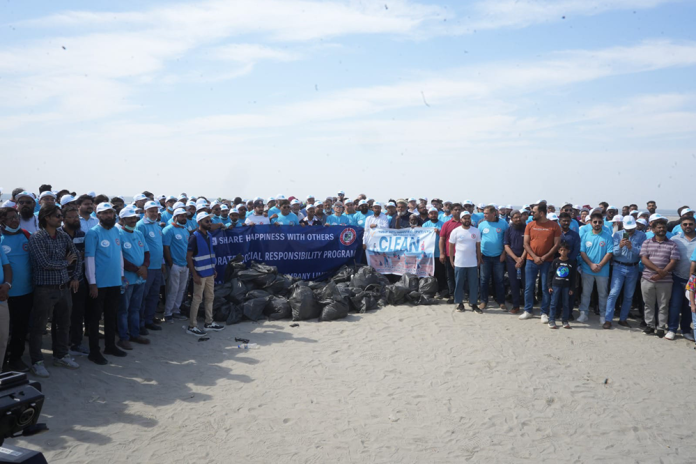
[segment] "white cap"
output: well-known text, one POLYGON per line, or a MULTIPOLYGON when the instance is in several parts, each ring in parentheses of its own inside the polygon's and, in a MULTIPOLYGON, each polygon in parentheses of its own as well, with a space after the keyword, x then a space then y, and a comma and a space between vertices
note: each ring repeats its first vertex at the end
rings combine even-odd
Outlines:
POLYGON ((196 221, 199 222, 202 220, 211 216, 209 213, 205 212, 199 212, 196 217, 196 221))
POLYGON ((94 191, 90 191, 85 194, 94 198, 95 196, 96 198, 96 193, 94 191))
POLYGON ((186 205, 183 203, 178 201, 173 205, 173 209, 184 208, 185 208, 186 205))
POLYGON ((179 201, 180 201, 184 199, 188 199, 188 197, 186 195, 182 194, 177 197, 178 202, 179 201))
POLYGON ((39 197, 39 201, 40 200, 45 197, 49 197, 49 196, 55 199, 56 197, 56 195, 51 191, 46 191, 42 193, 41 193, 39 197))
POLYGON ((638 217, 639 212, 638 210, 634 210, 630 212, 629 215, 638 217))
POLYGON ((344 205, 353 204, 354 204, 352 200, 348 199, 346 199, 344 203, 346 204, 344 205))
POLYGON ((312 195, 308 195, 306 198, 307 200, 316 198, 312 195))
POLYGON ((463 211, 460 216, 460 217, 463 216, 469 216, 472 214, 468 211, 463 211))
POLYGON ((275 197, 277 201, 278 200, 284 200, 286 199, 284 195, 280 194, 275 197))
POLYGON ((646 211, 639 211, 638 213, 638 217, 640 217, 644 215, 648 215, 649 217, 650 213, 646 211))
POLYGON ((27 192, 28 191, 23 191, 18 194, 15 197, 16 200, 19 201, 19 199, 23 197, 27 197, 35 201, 35 197, 34 197, 33 193, 27 192))
MULTIPOLYGON (((466 200, 461 204, 463 205, 465 205, 470 206, 468 205, 474 206, 474 203, 470 200, 466 200)), ((446 201, 445 203, 447 203, 446 201)))
POLYGON ((187 207, 194 206, 195 208, 196 204, 195 201, 191 200, 188 200, 185 206, 187 207))
POLYGON ((305 209, 307 210, 312 209, 316 209, 316 206, 313 204, 308 204, 305 209))
POLYGON ((135 217, 139 215, 136 211, 136 209, 131 206, 125 206, 119 213, 119 217, 123 219, 124 218, 135 217))
POLYGON ((576 204, 577 205, 572 205, 573 207, 573 209, 580 211, 582 209, 581 206, 576 204))
POLYGON ((167 197, 166 196, 166 201, 176 201, 178 200, 177 197, 171 195, 167 197))
POLYGON ((558 217, 556 213, 549 213, 547 217, 548 220, 557 221, 558 219, 558 217))
POLYGON ((234 208, 230 209, 230 214, 239 214, 239 212, 237 208, 234 208))
POLYGON ((408 199, 408 202, 415 201, 413 202, 417 201, 415 198, 412 197, 408 199))
POLYGON ((633 216, 629 215, 623 217, 622 221, 624 229, 630 230, 636 228, 637 224, 636 225, 636 220, 633 216))
POLYGON ((428 207, 428 212, 438 212, 438 209, 433 206, 432 205, 429 209, 428 207))
POLYGON ((100 203, 97 207, 97 213, 103 212, 108 210, 112 210, 114 209, 112 205, 111 204, 107 202, 102 202, 104 203, 100 203))
POLYGON ((345 192, 341 190, 341 191, 338 192, 337 195, 344 195, 345 197, 345 192))
POLYGON ((383 205, 379 202, 374 202, 372 206, 373 208, 376 207, 380 207, 380 209, 383 205))
POLYGON ((157 197, 157 200, 165 200, 167 199, 166 195, 162 194, 157 197))
POLYGON ((135 202, 139 201, 146 200, 149 198, 143 194, 138 194, 133 197, 133 201, 135 202))
POLYGON ((695 211, 689 208, 686 208, 682 210, 680 216, 684 216, 688 213, 692 213, 695 211))
POLYGON ((642 218, 638 218, 636 221, 636 223, 639 223, 645 226, 648 226, 648 222, 646 220, 642 218))
POLYGON ((210 207, 213 208, 213 207, 221 204, 219 201, 215 200, 210 204, 210 207))
POLYGON ((390 202, 387 203, 387 207, 396 207, 396 204, 395 203, 390 201, 390 202))
POLYGON ((564 202, 562 202, 561 207, 562 208, 566 206, 570 206, 573 207, 573 206, 572 202, 566 201, 564 202))
POLYGON ((144 204, 143 209, 146 210, 153 208, 155 208, 159 209, 161 206, 161 205, 154 201, 149 201, 144 204))
POLYGON ((504 207, 507 209, 513 209, 513 208, 511 204, 508 204, 504 207))
POLYGON ((483 203, 479 203, 477 207, 480 209, 483 209, 486 205, 483 203))
POLYGON ((230 209, 228 205, 226 204, 222 204, 221 206, 221 210, 224 211, 226 211, 230 209))
MULTIPOLYGON (((617 215, 614 216, 610 222, 616 223, 623 222, 623 218, 622 216, 617 214, 617 215)), ((630 216, 625 216, 628 217, 630 216)))
POLYGON ((610 210, 614 210, 618 212, 618 208, 615 206, 610 205, 610 206, 607 207, 607 211, 610 210))
POLYGON ((291 205, 300 204, 302 203, 297 199, 293 199, 290 203, 291 205))
POLYGON ((76 199, 72 196, 68 194, 65 195, 60 198, 60 205, 63 206, 75 200, 76 199))
POLYGON ((174 217, 178 216, 182 214, 186 214, 186 210, 183 208, 178 208, 173 211, 172 217, 174 217))
POLYGON ((369 204, 368 203, 365 199, 359 201, 358 206, 365 205, 369 204))
POLYGON ((649 219, 649 223, 651 223, 655 221, 662 220, 667 221, 667 219, 661 215, 657 213, 653 214, 652 214, 649 219))

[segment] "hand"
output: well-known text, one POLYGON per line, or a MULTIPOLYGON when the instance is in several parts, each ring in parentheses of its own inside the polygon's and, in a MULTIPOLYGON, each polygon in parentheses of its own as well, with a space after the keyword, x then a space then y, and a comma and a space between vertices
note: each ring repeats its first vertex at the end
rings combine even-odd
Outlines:
POLYGON ((77 293, 79 289, 79 281, 77 280, 71 280, 69 284, 70 287, 73 293, 77 293))
POLYGON ((441 256, 439 258, 440 262, 444 265, 445 265, 447 258, 445 254, 441 254, 441 256))
POLYGON ((370 228, 376 228, 377 226, 377 224, 372 224, 371 223, 370 228))
POLYGON ((551 295, 553 292, 553 288, 549 288, 548 290, 551 295))
POLYGON ((143 266, 141 266, 136 273, 136 275, 137 275, 143 279, 147 280, 147 268, 146 268, 143 266))
POLYGON ((542 265, 543 263, 543 259, 540 257, 536 256, 535 258, 534 256, 534 263, 538 265, 542 265))
POLYGON ((96 299, 98 296, 98 289, 96 284, 90 284, 89 295, 92 299, 96 299))
POLYGON ((273 223, 274 226, 279 226, 281 225, 277 222, 273 223))
POLYGON ((521 269, 523 266, 523 262, 520 260, 518 260, 515 265, 516 270, 517 269, 521 269))
POLYGON ((69 251, 66 255, 66 259, 69 265, 76 261, 76 256, 74 253, 70 252, 69 251))
POLYGON ((363 250, 366 250, 367 248, 366 244, 361 245, 363 246, 363 250))
POLYGON ((161 267, 162 274, 163 273, 167 272, 166 271, 166 267, 164 263, 161 267))
POLYGON ((197 273, 194 273, 193 276, 193 280, 196 285, 201 285, 201 280, 200 276, 197 275, 197 273))
POLYGON ((626 243, 625 245, 629 250, 632 249, 632 243, 629 241, 631 240, 625 239, 626 243))
POLYGON ((658 271, 659 279, 662 279, 666 277, 667 273, 663 268, 662 270, 658 271))
POLYGON ((124 290, 127 290, 129 286, 129 284, 125 277, 122 277, 122 285, 125 285, 124 290))
POLYGON ((455 266, 453 257, 450 261, 452 268, 456 267, 455 266))
POLYGON ((515 258, 516 264, 518 264, 520 268, 521 267, 523 266, 525 260, 520 256, 520 257, 515 258))
POLYGON ((501 254, 500 257, 500 262, 503 263, 506 261, 506 256, 505 254, 501 254))
POLYGON ((598 273, 601 271, 601 267, 599 264, 595 264, 593 263, 590 267, 593 273, 598 273))
POLYGON ((326 225, 325 223, 325 227, 329 227, 331 225, 327 223, 326 225))
POLYGON ((8 292, 9 294, 10 287, 7 283, 3 283, 0 287, 0 301, 5 301, 9 298, 8 292))
POLYGON ((278 214, 274 214, 268 219, 272 219, 270 220, 278 218, 278 214))
POLYGON ((569 295, 573 295, 573 291, 571 290, 569 290, 569 295))
POLYGON ((216 279, 218 274, 216 273, 218 272, 214 271, 214 277, 213 275, 214 279, 216 279))
POLYGON ((301 226, 304 227, 307 225, 304 223, 300 223, 301 226))
POLYGON ((689 306, 691 306, 691 311, 692 313, 696 313, 696 304, 693 303, 689 306))

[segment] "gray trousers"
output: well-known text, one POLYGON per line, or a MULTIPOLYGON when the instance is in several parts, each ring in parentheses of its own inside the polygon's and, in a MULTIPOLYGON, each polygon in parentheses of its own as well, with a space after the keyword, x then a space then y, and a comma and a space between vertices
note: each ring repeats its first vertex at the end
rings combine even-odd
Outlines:
POLYGON ((32 364, 43 361, 42 348, 43 333, 46 328, 47 320, 51 317, 57 333, 52 333, 52 346, 54 358, 62 358, 68 354, 72 301, 69 286, 62 289, 36 286, 34 292, 34 305, 31 314, 29 349, 32 364))
POLYGON ((10 324, 10 316, 9 309, 7 301, 0 301, 0 360, 4 360, 5 355, 7 346, 9 340, 10 324))
POLYGON ((662 283, 656 283, 645 279, 641 279, 641 289, 645 307, 644 318, 647 326, 654 329, 656 328, 666 330, 668 323, 669 305, 672 287, 672 282, 662 283), (658 325, 655 324, 655 309, 656 305, 658 309, 658 325))

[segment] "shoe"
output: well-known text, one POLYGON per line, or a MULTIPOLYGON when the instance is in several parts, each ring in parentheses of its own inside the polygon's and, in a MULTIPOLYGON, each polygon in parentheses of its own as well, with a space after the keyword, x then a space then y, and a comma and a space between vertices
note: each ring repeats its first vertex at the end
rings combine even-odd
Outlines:
POLYGON ((473 311, 477 313, 478 314, 482 314, 483 312, 483 310, 476 305, 472 305, 471 307, 473 311))
POLYGON ((94 354, 96 355, 90 354, 88 357, 88 359, 98 365, 106 365, 110 362, 100 353, 94 354))
POLYGON ((612 323, 608 321, 607 321, 602 324, 603 329, 611 329, 612 327, 612 323))
POLYGON ((644 334, 647 335, 652 335, 656 332, 655 331, 653 328, 649 327, 645 327, 645 329, 643 331, 644 334))
POLYGON ((534 317, 532 313, 530 312, 525 311, 517 318, 520 320, 525 320, 530 319, 534 317))
POLYGON ((188 327, 186 331, 189 334, 199 337, 205 336, 206 332, 203 331, 196 326, 197 327, 188 327))
POLYGON ((29 366, 28 366, 20 359, 12 359, 7 362, 7 367, 9 371, 22 372, 29 372, 30 370, 29 366))
POLYGON ((465 312, 465 308, 463 303, 459 303, 457 307, 455 309, 460 312, 465 312))
POLYGON ((50 377, 49 373, 45 367, 43 361, 39 361, 39 362, 33 364, 31 367, 30 372, 39 377, 46 378, 50 377))
POLYGON ((512 314, 518 314, 520 309, 518 308, 520 307, 513 307, 509 312, 512 314))
POLYGON ((78 369, 80 366, 68 355, 67 355, 62 358, 53 358, 53 365, 56 366, 65 367, 71 369, 78 369))
POLYGON ((131 351, 133 348, 129 340, 118 340, 120 341, 116 342, 116 345, 124 350, 131 351))
POLYGON ((89 349, 81 345, 73 345, 69 350, 69 354, 72 356, 84 356, 89 355, 89 349))
POLYGON ((501 304, 500 307, 501 310, 505 312, 509 312, 508 311, 506 304, 501 304))
POLYGON ((552 329, 556 329, 558 328, 556 324, 554 323, 556 322, 549 322, 548 325, 549 328, 552 329))
POLYGON ((605 324, 606 320, 604 316, 600 316, 600 325, 604 325, 605 324))
POLYGON ((180 313, 173 313, 171 317, 175 320, 186 320, 190 319, 188 317, 183 315, 180 313))
POLYGON ((656 330, 656 334, 659 338, 663 338, 665 336, 665 332, 664 329, 658 329, 656 330))
POLYGON ((447 302, 448 304, 452 304, 454 303, 454 299, 455 298, 452 297, 448 298, 447 302))
POLYGON ((687 334, 683 334, 683 336, 685 339, 693 342, 695 340, 693 334, 689 333, 685 333, 687 334))
POLYGON ((665 339, 669 340, 673 340, 675 339, 676 335, 673 331, 668 331, 664 337, 665 339))
POLYGON ((568 321, 562 323, 564 324, 562 325, 564 329, 571 329, 571 327, 568 321))
POLYGON ((577 322, 581 322, 582 323, 587 322, 589 318, 587 313, 585 312, 581 312, 579 317, 577 318, 577 322))
POLYGON ((115 347, 107 348, 104 350, 104 354, 105 354, 118 357, 126 357, 127 353, 114 346, 115 347))
POLYGON ((219 324, 215 322, 210 323, 212 324, 205 324, 203 328, 207 331, 221 331, 225 329, 225 326, 219 324))
POLYGON ((640 324, 639 322, 639 327, 642 328, 646 328, 647 326, 646 322, 643 320, 641 320, 640 324))
POLYGON ((164 318, 165 322, 172 323, 174 322, 172 316, 164 316, 164 318))
POLYGON ((144 338, 146 337, 138 336, 140 337, 131 338, 131 340, 129 341, 136 343, 146 345, 151 344, 150 339, 144 338))
POLYGON ((145 336, 149 335, 149 331, 144 327, 141 327, 139 331, 141 333, 139 334, 145 336))
MULTIPOLYGON (((485 310, 487 307, 488 302, 482 302, 480 306, 481 311, 482 310, 485 310)), ((473 309, 473 306, 472 307, 473 309)))
POLYGON ((145 324, 145 328, 149 330, 157 331, 161 331, 163 329, 160 326, 153 323, 148 323, 150 324, 145 324))
POLYGON ((156 317, 154 318, 153 319, 153 323, 156 324, 160 324, 164 321, 161 319, 156 317))
POLYGON ((597 307, 596 306, 593 310, 594 314, 599 316, 600 312, 599 313, 599 308, 597 307))
POLYGON ((628 327, 626 328, 631 328, 631 327, 627 321, 621 321, 621 319, 618 323, 619 326, 628 327))
POLYGON ((549 322, 549 317, 545 314, 542 313, 541 316, 541 320, 542 324, 545 324, 549 322))

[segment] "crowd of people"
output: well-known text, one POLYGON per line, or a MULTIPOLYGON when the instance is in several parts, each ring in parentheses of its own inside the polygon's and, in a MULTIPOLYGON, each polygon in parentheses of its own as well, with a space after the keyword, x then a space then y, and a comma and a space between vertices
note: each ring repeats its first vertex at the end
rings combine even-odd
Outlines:
POLYGON ((216 274, 211 231, 246 226, 265 225, 319 227, 347 225, 366 228, 434 228, 439 236, 435 251, 435 276, 440 284, 440 296, 465 312, 464 299, 477 314, 496 306, 525 320, 534 318, 533 306, 540 302, 541 322, 555 330, 557 318, 568 329, 571 321, 586 323, 592 307, 604 329, 611 329, 618 310, 618 326, 630 328, 629 317, 639 320, 644 333, 673 341, 678 334, 693 342, 692 322, 696 323, 695 285, 696 281, 696 226, 693 209, 680 207, 678 221, 671 221, 657 213, 654 200, 642 212, 635 203, 619 209, 604 202, 594 208, 566 203, 557 208, 544 200, 516 209, 509 205, 462 203, 423 198, 398 199, 381 203, 362 194, 351 200, 343 191, 320 202, 311 195, 303 201, 294 197, 211 199, 201 197, 154 195, 146 190, 127 203, 123 197, 53 190, 51 185, 41 185, 38 195, 18 187, 0 209, 0 359, 4 360, 3 369, 49 377, 41 348, 50 321, 53 365, 77 370, 76 356, 85 356, 98 365, 108 364, 107 356, 123 357, 138 344, 150 344, 149 332, 162 330, 161 323, 187 320, 186 333, 199 337, 225 328, 213 321, 213 296, 216 274), (188 317, 179 311, 187 294, 192 298, 188 317), (200 328, 197 315, 203 303, 205 322, 200 328), (29 366, 23 360, 26 343, 29 347, 29 366), (163 302, 163 318, 156 317, 159 303, 163 302), (510 310, 505 303, 508 294, 513 304, 510 310), (577 320, 572 309, 579 305, 577 320))

